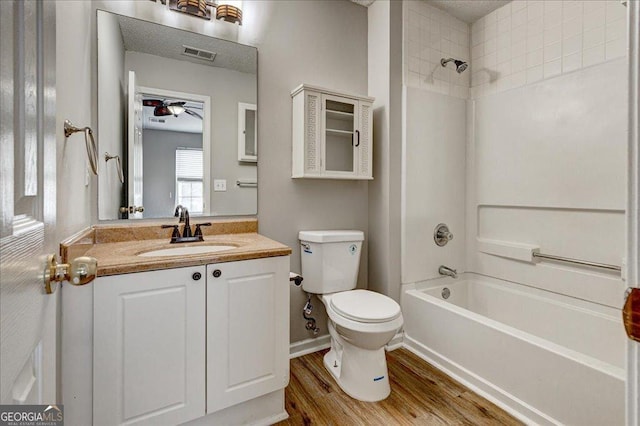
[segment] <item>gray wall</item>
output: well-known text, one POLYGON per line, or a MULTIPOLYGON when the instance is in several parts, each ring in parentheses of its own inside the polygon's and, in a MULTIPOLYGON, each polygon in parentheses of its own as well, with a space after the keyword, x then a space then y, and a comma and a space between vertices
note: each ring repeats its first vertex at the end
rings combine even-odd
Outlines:
POLYGON ((145 213, 150 217, 167 217, 172 215, 176 205, 175 196, 175 152, 177 147, 196 148, 202 148, 202 134, 144 129, 143 146, 144 157, 143 168, 143 204, 145 208, 145 213))
MULTIPOLYGON (((126 104, 126 85, 124 69, 125 54, 124 45, 118 21, 112 14, 102 14, 100 21, 100 37, 98 41, 98 49, 100 68, 97 76, 99 86, 104 88, 100 96, 98 108, 100 115, 99 126, 96 133, 99 143, 99 154, 107 152, 112 155, 119 155, 122 162, 124 160, 123 151, 124 143, 126 104)), ((102 219, 116 219, 120 216, 119 209, 123 205, 124 187, 119 178, 115 159, 105 163, 103 156, 99 156, 98 166, 99 170, 98 183, 100 188, 99 211, 102 219)))
POLYGON ((214 67, 190 63, 143 53, 126 51, 124 69, 136 71, 137 85, 209 96, 211 100, 211 179, 227 179, 227 192, 214 192, 211 182, 211 203, 210 210, 212 215, 254 215, 257 211, 257 194, 255 189, 247 188, 240 188, 235 185, 236 180, 255 179, 257 175, 255 163, 238 163, 238 102, 256 103, 256 74, 250 74, 214 67), (183 78, 177 77, 186 74, 191 78, 183 78))
POLYGON ((97 77, 92 68, 92 52, 96 43, 91 21, 91 3, 83 1, 71 2, 56 2, 56 49, 58 56, 56 63, 56 109, 57 163, 56 174, 58 186, 57 197, 57 231, 65 238, 88 226, 96 221, 97 203, 97 177, 88 174, 87 155, 84 141, 82 135, 75 135, 69 138, 64 138, 63 127, 64 120, 68 119, 78 126, 91 126, 96 130, 95 106, 92 102, 92 91, 97 77), (63 52, 70 52, 62 60, 63 52))
MULTIPOLYGON (((277 1, 258 4, 269 19, 263 37, 257 45, 259 52, 259 125, 259 221, 260 233, 292 247, 291 271, 300 271, 300 249, 297 235, 299 230, 324 229, 357 229, 363 231, 368 239, 368 185, 366 181, 341 181, 335 180, 291 179, 292 166, 291 153, 292 146, 291 129, 291 90, 303 82, 354 93, 367 94, 367 9, 347 1, 277 1)), ((302 309, 306 298, 301 289, 291 287, 291 341, 296 342, 312 336, 303 326, 302 309)), ((367 239, 363 247, 358 286, 366 286, 368 258, 367 239)), ((320 320, 321 334, 327 334, 322 303, 317 299, 314 304, 320 320)))
POLYGON ((368 207, 370 236, 369 241, 369 288, 394 298, 400 301, 400 252, 401 220, 400 211, 402 152, 402 2, 376 1, 368 9, 368 24, 370 29, 375 29, 368 32, 368 75, 369 95, 375 96, 374 109, 374 169, 375 179, 369 183, 369 200, 368 207))

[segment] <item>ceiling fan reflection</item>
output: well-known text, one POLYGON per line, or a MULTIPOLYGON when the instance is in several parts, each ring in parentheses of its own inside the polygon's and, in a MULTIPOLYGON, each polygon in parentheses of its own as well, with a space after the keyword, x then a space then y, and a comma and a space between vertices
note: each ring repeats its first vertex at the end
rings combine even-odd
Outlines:
POLYGON ((143 106, 154 107, 154 116, 167 116, 172 115, 177 118, 179 114, 185 113, 201 120, 203 119, 202 115, 194 111, 194 109, 201 109, 201 108, 190 106, 186 106, 187 102, 185 101, 174 101, 155 99, 143 99, 143 106))

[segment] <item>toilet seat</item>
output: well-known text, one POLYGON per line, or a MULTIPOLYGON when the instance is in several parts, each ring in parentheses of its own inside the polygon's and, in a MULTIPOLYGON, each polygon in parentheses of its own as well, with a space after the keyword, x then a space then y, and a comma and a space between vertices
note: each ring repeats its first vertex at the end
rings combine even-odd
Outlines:
POLYGON ((365 323, 381 323, 391 321, 397 318, 401 315, 401 310, 399 305, 392 299, 382 294, 366 290, 351 290, 332 294, 329 303, 332 309, 339 315, 350 320, 365 323))

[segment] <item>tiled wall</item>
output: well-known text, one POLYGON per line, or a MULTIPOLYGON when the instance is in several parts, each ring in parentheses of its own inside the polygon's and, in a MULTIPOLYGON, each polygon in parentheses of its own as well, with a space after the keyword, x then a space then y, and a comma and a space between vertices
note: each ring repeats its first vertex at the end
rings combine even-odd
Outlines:
POLYGON ((469 39, 469 25, 428 4, 422 0, 411 0, 403 2, 404 39, 403 45, 404 51, 404 81, 407 86, 425 89, 448 95, 467 99, 469 95, 470 75, 469 70, 458 75, 452 62, 444 69, 440 64, 440 59, 452 57, 468 62, 470 58, 469 39))
POLYGON ((471 58, 472 82, 471 96, 475 98, 521 86, 626 55, 626 10, 619 0, 556 1, 552 0, 515 0, 473 23, 471 29, 471 58))

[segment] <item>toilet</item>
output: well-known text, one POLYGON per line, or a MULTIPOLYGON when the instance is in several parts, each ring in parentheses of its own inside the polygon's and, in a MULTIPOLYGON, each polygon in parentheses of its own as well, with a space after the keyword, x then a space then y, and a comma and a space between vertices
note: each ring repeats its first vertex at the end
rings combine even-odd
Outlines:
POLYGON ((392 339, 404 323, 400 307, 394 300, 382 294, 367 290, 355 289, 357 280, 361 248, 364 237, 363 231, 334 231, 299 231, 299 238, 301 245, 302 287, 306 292, 316 294, 325 306, 329 319, 329 332, 331 339, 331 349, 324 357, 324 364, 343 391, 353 398, 363 401, 373 402, 385 399, 390 393, 390 387, 384 346, 392 339))

